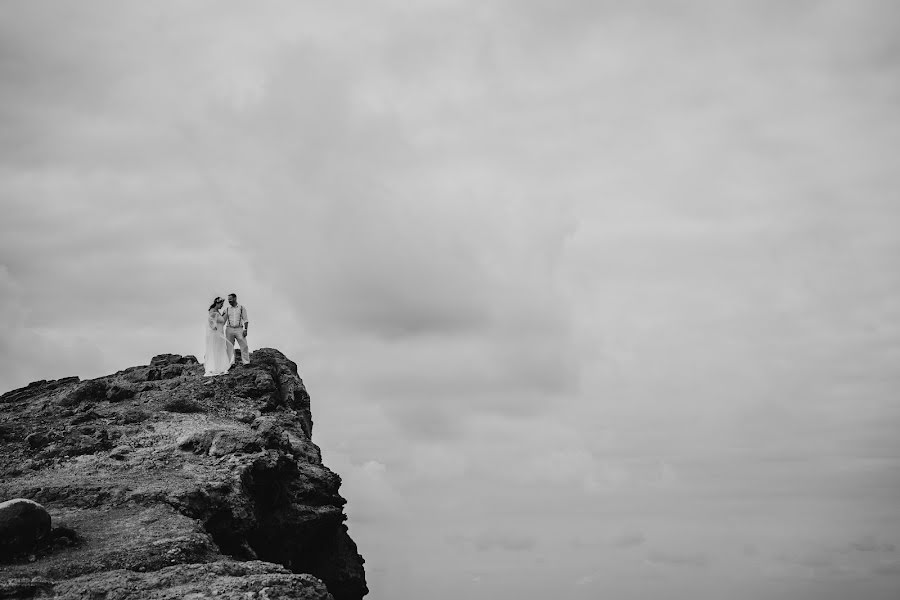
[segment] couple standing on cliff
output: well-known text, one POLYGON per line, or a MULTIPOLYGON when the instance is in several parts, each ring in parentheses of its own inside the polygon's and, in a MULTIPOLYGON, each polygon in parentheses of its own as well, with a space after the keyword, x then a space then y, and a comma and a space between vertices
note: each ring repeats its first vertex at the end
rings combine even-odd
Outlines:
POLYGON ((219 375, 227 372, 234 361, 234 344, 236 340, 241 350, 241 357, 244 365, 250 364, 250 355, 246 338, 248 334, 248 320, 246 308, 237 303, 237 295, 233 293, 228 295, 228 305, 223 312, 224 300, 220 297, 215 298, 209 308, 206 336, 206 350, 204 359, 205 371, 205 376, 219 375))

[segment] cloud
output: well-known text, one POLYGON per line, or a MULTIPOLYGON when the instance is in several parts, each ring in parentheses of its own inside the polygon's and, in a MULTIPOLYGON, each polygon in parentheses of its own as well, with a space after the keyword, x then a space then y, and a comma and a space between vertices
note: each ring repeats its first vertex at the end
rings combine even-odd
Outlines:
MULTIPOLYGON (((304 23, 293 35, 279 29, 271 44, 253 45, 242 55, 219 47, 206 28, 196 43, 202 48, 168 74, 153 71, 133 82, 128 94, 148 89, 161 78, 197 77, 183 108, 152 113, 169 137, 151 141, 178 160, 166 162, 159 181, 175 181, 174 189, 145 192, 147 196, 171 198, 174 207, 196 207, 173 220, 179 224, 194 223, 222 237, 223 264, 238 263, 241 272, 268 283, 275 296, 290 299, 291 315, 311 340, 340 341, 361 388, 376 395, 398 427, 411 436, 459 436, 459 418, 427 400, 465 402, 469 409, 523 415, 546 409, 548 395, 569 396, 578 391, 579 367, 567 297, 557 268, 575 220, 562 196, 523 180, 506 144, 454 142, 421 141, 422 131, 450 132, 444 112, 447 96, 420 81, 408 91, 427 90, 426 97, 414 100, 419 113, 384 110, 403 83, 422 76, 439 88, 445 80, 438 71, 458 69, 446 48, 435 47, 437 65, 396 63, 397 47, 420 38, 417 25, 399 23, 395 39, 372 39, 349 20, 326 13, 327 26, 354 30, 342 47, 304 23), (230 60, 252 98, 235 103, 223 97, 219 81, 230 60)), ((168 209, 147 200, 147 219, 134 219, 150 230, 165 226, 168 209)), ((185 31, 167 18, 164 29, 180 46, 191 43, 185 31)), ((163 277, 186 270, 152 262, 146 272, 163 277)), ((242 41, 246 32, 222 16, 219 35, 232 32, 242 41)), ((198 264, 210 264, 216 254, 197 252, 198 264)), ((134 257, 152 255, 152 247, 134 249, 134 257)), ((134 314, 146 314, 145 305, 134 302, 134 314)), ((167 237, 193 235, 166 228, 167 237)), ((134 53, 150 40, 136 39, 134 53)), ((122 244, 111 238, 102 247, 122 244)), ((110 298, 124 304, 130 298, 110 298)))
POLYGON ((883 563, 872 568, 871 572, 876 575, 891 577, 900 576, 900 563, 883 563))
POLYGON ((642 533, 638 532, 626 532, 614 538, 612 541, 613 546, 620 548, 633 548, 644 544, 647 540, 646 536, 642 533))
POLYGON ((861 552, 890 553, 895 552, 897 548, 895 544, 886 542, 879 541, 875 535, 869 534, 852 543, 851 542, 850 547, 855 550, 861 552))
POLYGON ((709 566, 710 562, 710 558, 703 553, 677 552, 654 550, 647 555, 646 559, 649 563, 659 565, 675 567, 702 568, 709 566))
POLYGON ((534 537, 505 531, 491 530, 482 532, 473 536, 456 534, 447 536, 446 541, 452 545, 460 545, 472 547, 479 552, 511 552, 516 553, 533 551, 537 545, 537 541, 534 537))
POLYGON ((90 377, 135 364, 145 364, 152 355, 172 350, 184 354, 201 352, 200 333, 209 298, 223 294, 227 279, 233 284, 246 277, 239 265, 226 276, 212 264, 232 258, 228 245, 218 241, 216 231, 207 229, 204 207, 154 199, 157 194, 166 198, 177 185, 158 182, 156 178, 105 173, 83 176, 70 171, 39 176, 34 174, 6 177, 2 186, 8 194, 0 229, 0 266, 3 270, 4 308, 14 318, 3 350, 12 358, 0 365, 0 383, 11 386, 23 385, 33 378, 59 377, 75 374, 90 377))
POLYGON ((408 502, 404 496, 398 492, 391 481, 387 466, 375 460, 369 460, 361 464, 353 464, 343 453, 329 453, 327 465, 342 477, 341 494, 348 499, 348 514, 352 514, 352 521, 364 526, 399 519, 408 507, 408 502))
POLYGON ((649 537, 644 533, 636 529, 629 529, 614 535, 602 534, 596 534, 590 538, 579 536, 572 540, 571 545, 574 549, 585 550, 589 549, 595 551, 604 549, 613 548, 627 550, 646 545, 649 537))
POLYGON ((648 459, 610 459, 596 460, 593 466, 582 478, 582 486, 585 492, 591 495, 603 495, 620 491, 625 491, 639 489, 655 489, 661 492, 676 489, 681 485, 676 469, 667 461, 648 459))
POLYGON ((416 478, 420 480, 446 482, 453 480, 461 482, 466 475, 468 458, 460 449, 448 444, 447 445, 432 443, 417 444, 411 448, 412 454, 411 459, 416 478))
POLYGON ((799 552, 782 552, 777 554, 776 558, 781 561, 787 564, 810 568, 828 568, 834 566, 834 557, 827 551, 823 549, 813 550, 799 552))
POLYGON ((64 335, 53 329, 30 327, 26 324, 31 311, 28 294, 24 286, 14 279, 7 266, 0 264, 0 311, 7 316, 8 324, 0 341, 0 390, 4 391, 41 379, 54 379, 74 375, 81 375, 86 365, 97 369, 101 363, 102 351, 90 337, 64 335))

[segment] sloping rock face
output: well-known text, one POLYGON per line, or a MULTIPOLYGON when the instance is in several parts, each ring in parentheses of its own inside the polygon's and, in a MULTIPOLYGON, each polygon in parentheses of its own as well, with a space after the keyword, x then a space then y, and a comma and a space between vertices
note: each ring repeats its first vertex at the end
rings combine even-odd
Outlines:
POLYGON ((294 363, 272 348, 251 353, 251 366, 235 366, 229 374, 208 378, 192 356, 160 355, 147 364, 86 382, 74 378, 36 382, 0 396, 0 502, 21 497, 45 506, 56 527, 75 535, 54 538, 32 552, 6 559, 0 566, 0 597, 117 598, 293 598, 358 600, 367 593, 362 559, 347 532, 339 477, 322 464, 320 449, 311 441, 312 421, 309 397, 294 363))

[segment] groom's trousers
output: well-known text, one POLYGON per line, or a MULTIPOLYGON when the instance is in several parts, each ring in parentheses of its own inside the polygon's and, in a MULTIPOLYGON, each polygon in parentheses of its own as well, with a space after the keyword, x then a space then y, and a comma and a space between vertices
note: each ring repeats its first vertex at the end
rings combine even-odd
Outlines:
POLYGON ((250 354, 247 342, 244 336, 242 327, 238 327, 226 326, 226 339, 229 347, 233 348, 236 339, 241 350, 242 361, 245 365, 250 363, 250 354))

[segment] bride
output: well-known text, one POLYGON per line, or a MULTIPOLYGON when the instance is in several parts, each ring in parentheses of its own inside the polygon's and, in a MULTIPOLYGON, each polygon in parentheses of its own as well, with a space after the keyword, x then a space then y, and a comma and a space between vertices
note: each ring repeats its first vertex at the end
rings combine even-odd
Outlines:
POLYGON ((219 312, 224 304, 224 300, 217 296, 209 307, 206 334, 206 345, 204 361, 206 377, 226 373, 233 361, 233 347, 229 349, 225 336, 225 317, 219 312))

